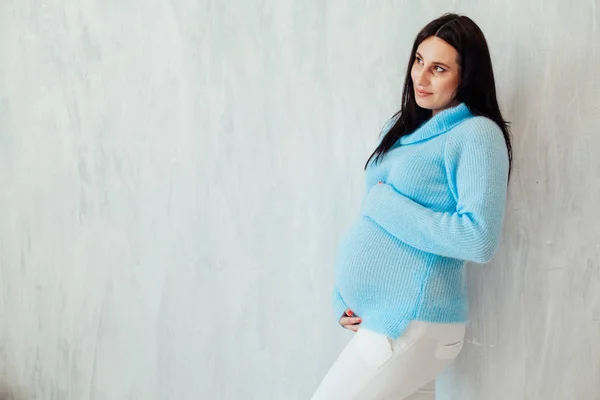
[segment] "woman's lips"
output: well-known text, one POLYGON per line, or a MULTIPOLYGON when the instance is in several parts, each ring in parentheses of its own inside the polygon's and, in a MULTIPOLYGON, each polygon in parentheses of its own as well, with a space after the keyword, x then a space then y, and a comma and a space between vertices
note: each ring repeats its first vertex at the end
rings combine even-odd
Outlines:
POLYGON ((417 94, 420 96, 424 97, 429 95, 433 93, 424 92, 420 91, 417 89, 416 90, 417 94))

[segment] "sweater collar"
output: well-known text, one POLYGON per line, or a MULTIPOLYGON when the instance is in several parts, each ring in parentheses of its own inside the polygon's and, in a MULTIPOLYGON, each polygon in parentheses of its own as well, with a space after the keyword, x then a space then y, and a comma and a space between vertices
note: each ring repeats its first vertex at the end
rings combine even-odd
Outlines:
POLYGON ((456 106, 442 110, 432 117, 422 123, 415 131, 408 135, 403 136, 398 140, 401 145, 409 144, 424 140, 436 136, 445 132, 457 125, 465 119, 473 116, 466 104, 462 102, 456 106))

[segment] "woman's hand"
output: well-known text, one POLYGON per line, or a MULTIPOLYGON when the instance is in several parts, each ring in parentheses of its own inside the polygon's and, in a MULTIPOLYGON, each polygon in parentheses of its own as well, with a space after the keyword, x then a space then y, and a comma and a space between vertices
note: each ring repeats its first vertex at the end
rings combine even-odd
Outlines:
POLYGON ((346 309, 344 313, 340 319, 339 322, 345 329, 347 329, 351 330, 355 332, 359 329, 359 326, 362 321, 362 319, 358 317, 354 317, 353 313, 350 309, 346 309))

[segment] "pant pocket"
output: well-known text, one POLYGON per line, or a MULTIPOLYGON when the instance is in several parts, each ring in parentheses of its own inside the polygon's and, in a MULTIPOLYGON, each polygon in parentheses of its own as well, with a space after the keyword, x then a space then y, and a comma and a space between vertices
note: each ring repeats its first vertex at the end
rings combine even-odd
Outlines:
POLYGON ((444 360, 456 358, 462 349, 464 342, 464 337, 458 341, 454 343, 447 344, 441 343, 438 344, 435 353, 435 357, 440 360, 444 360))
POLYGON ((356 334, 356 348, 359 356, 365 364, 372 368, 377 369, 383 366, 386 362, 390 360, 393 354, 391 339, 384 335, 361 327, 356 334))

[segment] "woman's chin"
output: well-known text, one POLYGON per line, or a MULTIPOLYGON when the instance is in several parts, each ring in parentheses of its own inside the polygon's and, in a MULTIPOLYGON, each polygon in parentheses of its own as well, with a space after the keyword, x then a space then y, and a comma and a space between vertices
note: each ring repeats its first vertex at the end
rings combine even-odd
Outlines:
POLYGON ((430 109, 430 111, 433 107, 432 106, 432 102, 427 99, 416 97, 416 99, 415 99, 418 106, 425 109, 430 109))

